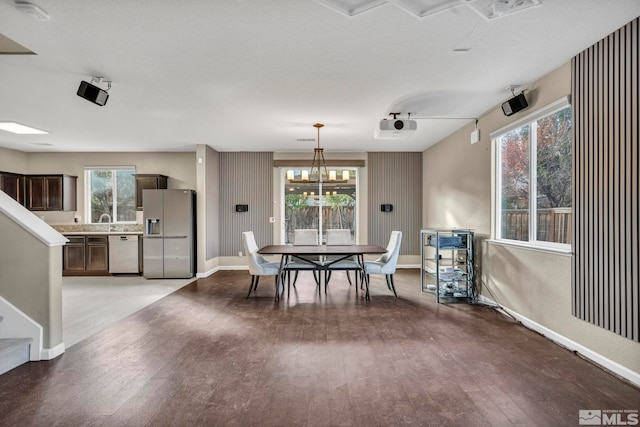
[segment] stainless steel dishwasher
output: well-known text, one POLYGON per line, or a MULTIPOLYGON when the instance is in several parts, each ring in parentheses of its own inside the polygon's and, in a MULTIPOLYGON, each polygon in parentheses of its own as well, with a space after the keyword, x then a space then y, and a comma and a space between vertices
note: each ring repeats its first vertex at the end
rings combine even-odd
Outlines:
POLYGON ((109 235, 109 273, 113 274, 124 273, 139 273, 138 248, 138 235, 109 235))

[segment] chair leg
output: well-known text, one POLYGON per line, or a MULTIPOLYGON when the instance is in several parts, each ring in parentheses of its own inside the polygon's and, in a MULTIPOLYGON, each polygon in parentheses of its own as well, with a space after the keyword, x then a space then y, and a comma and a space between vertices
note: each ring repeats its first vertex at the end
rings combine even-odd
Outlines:
POLYGON ((252 275, 251 276, 251 280, 249 289, 248 293, 246 297, 248 299, 250 295, 253 290, 254 285, 254 281, 256 276, 252 275))
POLYGON ((255 276, 254 289, 254 291, 256 291, 258 286, 258 281, 259 283, 260 276, 255 276))
POLYGON ((346 273, 349 285, 352 286, 352 282, 350 278, 350 275, 348 270, 346 270, 346 273))
POLYGON ((386 274, 388 275, 385 275, 385 277, 388 289, 391 290, 392 290, 391 288, 390 279, 390 275, 386 274))
POLYGON ((294 288, 298 277, 298 275, 299 271, 297 270, 295 270, 295 274, 293 284, 294 288))
POLYGON ((388 275, 390 284, 391 284, 391 287, 396 298, 397 298, 397 294, 395 288, 394 282, 393 279, 393 275, 391 274, 392 275, 388 275))

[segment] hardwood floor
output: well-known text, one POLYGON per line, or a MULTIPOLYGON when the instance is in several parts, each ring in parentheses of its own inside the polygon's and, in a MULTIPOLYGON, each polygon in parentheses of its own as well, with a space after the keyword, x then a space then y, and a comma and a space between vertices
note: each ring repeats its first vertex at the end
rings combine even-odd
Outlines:
POLYGON ((0 426, 121 426, 190 426, 268 426, 315 425, 394 426, 404 425, 497 426, 577 426, 579 409, 640 409, 640 391, 489 308, 464 304, 436 305, 434 295, 419 292, 419 271, 398 271, 395 280, 399 298, 395 300, 381 277, 372 276, 371 302, 365 302, 361 291, 357 299, 344 274, 334 274, 327 295, 318 296, 311 274, 301 273, 296 291, 276 305, 273 301, 273 280, 263 277, 256 294, 245 300, 250 278, 247 271, 223 271, 189 285, 79 342, 54 361, 29 363, 0 376, 0 426))

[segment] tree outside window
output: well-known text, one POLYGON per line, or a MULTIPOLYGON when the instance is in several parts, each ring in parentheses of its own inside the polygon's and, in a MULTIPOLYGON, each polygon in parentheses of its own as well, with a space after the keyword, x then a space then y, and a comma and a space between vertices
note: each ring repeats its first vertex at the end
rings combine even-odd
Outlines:
POLYGON ((571 186, 572 162, 572 121, 571 108, 566 106, 558 110, 542 116, 504 134, 498 138, 499 158, 500 225, 498 238, 511 240, 571 244, 572 191, 571 186), (531 194, 535 194, 535 199, 531 201, 531 194))
POLYGON ((87 203, 90 223, 99 223, 102 215, 108 214, 113 223, 124 222, 136 222, 136 206, 135 169, 129 168, 118 168, 108 169, 104 169, 87 169, 86 174, 86 179, 88 191, 87 203))

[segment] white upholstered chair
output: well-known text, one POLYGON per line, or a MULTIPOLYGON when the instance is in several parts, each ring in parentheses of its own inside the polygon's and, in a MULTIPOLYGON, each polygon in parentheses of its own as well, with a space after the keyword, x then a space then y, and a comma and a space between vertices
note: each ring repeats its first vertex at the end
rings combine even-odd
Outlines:
MULTIPOLYGON (((349 274, 349 270, 361 270, 361 266, 353 257, 332 263, 330 262, 341 257, 333 255, 334 256, 328 256, 325 261, 328 265, 328 273, 325 277, 325 292, 333 270, 342 270, 346 272, 347 278, 350 285, 352 284, 351 279, 349 274)), ((326 245, 329 246, 352 245, 351 230, 347 229, 328 229, 326 233, 326 245)), ((357 287, 358 274, 355 275, 357 287)))
POLYGON ((260 276, 274 276, 277 284, 277 277, 279 269, 279 262, 271 262, 261 255, 257 253, 259 249, 256 242, 254 234, 252 231, 247 231, 242 233, 243 245, 247 258, 251 280, 249 291, 246 298, 249 298, 251 291, 256 291, 260 276))
POLYGON ((385 276, 388 288, 393 291, 394 295, 397 296, 393 279, 397 264, 402 237, 402 231, 392 231, 387 247, 387 252, 375 261, 369 261, 365 262, 365 272, 367 275, 374 274, 384 274, 385 276))

